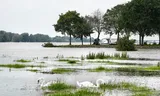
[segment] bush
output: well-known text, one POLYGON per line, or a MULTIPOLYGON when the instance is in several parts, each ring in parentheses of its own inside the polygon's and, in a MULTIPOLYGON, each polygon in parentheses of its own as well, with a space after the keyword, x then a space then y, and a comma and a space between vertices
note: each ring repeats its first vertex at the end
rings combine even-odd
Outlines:
POLYGON ((54 47, 54 45, 52 43, 48 42, 46 43, 45 43, 41 46, 46 47, 54 47))
POLYGON ((136 51, 135 44, 134 45, 135 41, 136 40, 129 40, 129 37, 125 36, 126 37, 120 38, 120 39, 117 43, 116 49, 118 50, 116 51, 136 51))

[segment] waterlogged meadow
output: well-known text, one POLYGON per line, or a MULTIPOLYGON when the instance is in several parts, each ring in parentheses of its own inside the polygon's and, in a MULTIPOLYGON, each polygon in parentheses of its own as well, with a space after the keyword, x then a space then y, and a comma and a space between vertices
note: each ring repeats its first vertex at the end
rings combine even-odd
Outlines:
POLYGON ((160 49, 138 49, 138 51, 132 52, 119 52, 112 48, 45 48, 41 47, 41 43, 1 43, 0 52, 0 87, 0 96, 54 96, 159 96, 160 94, 160 49), (85 85, 80 86, 76 83, 78 82, 81 84, 84 82, 89 82, 94 85, 91 87, 84 87, 85 85), (104 83, 97 85, 97 79, 103 79, 104 83), (43 78, 41 83, 39 78, 43 78))

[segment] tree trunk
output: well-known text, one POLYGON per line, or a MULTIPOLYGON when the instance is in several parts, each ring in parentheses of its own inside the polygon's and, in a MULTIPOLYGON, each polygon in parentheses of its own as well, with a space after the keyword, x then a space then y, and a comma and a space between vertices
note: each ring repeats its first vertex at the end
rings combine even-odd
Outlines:
POLYGON ((139 45, 141 45, 141 35, 139 33, 139 45))
POLYGON ((144 44, 144 35, 142 35, 142 47, 144 44))
POLYGON ((117 43, 119 40, 119 32, 117 32, 117 43))
POLYGON ((91 34, 90 36, 90 46, 91 44, 91 34))
POLYGON ((71 45, 71 33, 70 36, 70 40, 69 45, 71 45))
POLYGON ((159 33, 159 46, 160 44, 160 31, 159 33))
POLYGON ((83 46, 83 34, 81 37, 82 44, 83 46))

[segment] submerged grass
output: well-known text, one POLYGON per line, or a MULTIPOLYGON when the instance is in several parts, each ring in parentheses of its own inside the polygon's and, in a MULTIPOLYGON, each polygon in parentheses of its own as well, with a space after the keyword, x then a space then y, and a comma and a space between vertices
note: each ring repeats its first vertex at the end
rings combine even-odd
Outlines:
POLYGON ((34 69, 29 69, 26 71, 37 72, 40 70, 34 69))
POLYGON ((102 84, 100 85, 100 89, 102 89, 107 90, 105 89, 110 90, 115 90, 113 89, 123 90, 127 90, 131 91, 133 95, 131 96, 152 96, 153 92, 154 91, 146 87, 140 86, 138 86, 134 84, 124 82, 116 83, 115 84, 110 82, 108 83, 102 84), (139 94, 146 94, 144 95, 137 95, 139 94))
POLYGON ((74 64, 77 63, 77 60, 73 60, 65 59, 59 59, 58 61, 62 62, 66 62, 70 64, 74 64))
POLYGON ((61 74, 65 73, 76 72, 75 70, 71 69, 59 68, 55 69, 54 69, 50 72, 57 74, 61 74))
POLYGON ((28 60, 21 59, 19 60, 14 60, 17 62, 22 62, 23 63, 30 62, 32 61, 28 60))
POLYGON ((44 67, 46 66, 38 65, 31 65, 19 64, 0 64, 0 67, 4 67, 13 68, 19 68, 32 67, 44 67))
POLYGON ((100 66, 100 67, 93 69, 88 70, 88 71, 93 72, 104 72, 102 71, 107 72, 112 71, 112 69, 110 69, 100 66))
POLYGON ((54 94, 50 94, 46 96, 100 96, 101 94, 101 93, 93 91, 91 91, 87 89, 82 89, 74 92, 70 92, 64 91, 66 92, 59 92, 54 94))

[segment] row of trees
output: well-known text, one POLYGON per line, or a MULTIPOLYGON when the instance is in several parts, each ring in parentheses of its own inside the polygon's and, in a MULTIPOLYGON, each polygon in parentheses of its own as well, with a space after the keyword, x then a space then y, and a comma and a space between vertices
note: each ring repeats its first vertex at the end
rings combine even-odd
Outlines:
MULTIPOLYGON (((59 19, 55 25, 54 26, 56 31, 71 36, 82 39, 82 45, 83 43, 83 37, 91 36, 92 33, 97 32, 98 34, 95 44, 99 44, 99 41, 100 33, 103 32, 110 35, 110 39, 113 34, 117 34, 117 42, 119 39, 121 34, 122 35, 127 35, 128 39, 130 35, 139 35, 139 44, 142 45, 144 44, 144 37, 147 36, 151 36, 157 34, 159 34, 159 45, 160 43, 160 0, 133 0, 125 4, 118 5, 112 8, 107 10, 105 14, 103 14, 100 10, 96 10, 92 15, 83 16, 79 16, 81 15, 75 11, 69 11, 64 14, 59 15, 59 19)), ((71 44, 71 38, 70 40, 70 46, 71 44)))
MULTIPOLYGON (((36 35, 26 33, 18 34, 4 31, 0 31, 0 42, 68 42, 69 38, 68 36, 61 36, 63 37, 59 36, 53 37, 49 37, 48 35, 38 34, 34 34, 36 35)), ((73 42, 80 42, 80 39, 72 38, 71 38, 73 42)), ((86 38, 84 38, 84 42, 89 42, 90 40, 86 38)), ((94 38, 93 37, 91 41, 93 42, 94 38)))
POLYGON ((31 33, 30 35, 27 33, 17 34, 9 32, 4 31, 0 31, 0 42, 50 42, 51 40, 51 39, 48 35, 38 34, 32 35, 31 33))

